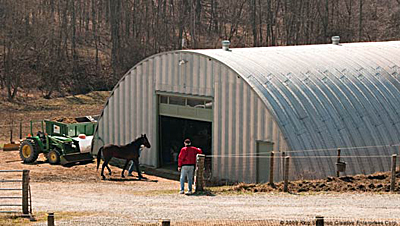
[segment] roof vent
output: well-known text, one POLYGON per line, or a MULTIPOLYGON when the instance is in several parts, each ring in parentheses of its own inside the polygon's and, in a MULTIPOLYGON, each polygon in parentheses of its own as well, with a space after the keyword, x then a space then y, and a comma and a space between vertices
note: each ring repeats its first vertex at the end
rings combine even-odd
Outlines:
POLYGON ((222 43, 222 49, 225 51, 229 51, 230 41, 228 40, 223 40, 222 43))
POLYGON ((332 44, 335 45, 339 45, 340 37, 341 36, 332 36, 331 41, 332 39, 332 44))

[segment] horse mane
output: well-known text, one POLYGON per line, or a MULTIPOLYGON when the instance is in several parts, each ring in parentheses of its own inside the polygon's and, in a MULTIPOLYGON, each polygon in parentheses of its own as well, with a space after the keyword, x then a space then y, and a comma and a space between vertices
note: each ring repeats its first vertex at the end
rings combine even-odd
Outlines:
POLYGON ((138 137, 127 145, 128 146, 132 146, 139 142, 140 140, 141 139, 142 139, 141 135, 140 137, 138 137))

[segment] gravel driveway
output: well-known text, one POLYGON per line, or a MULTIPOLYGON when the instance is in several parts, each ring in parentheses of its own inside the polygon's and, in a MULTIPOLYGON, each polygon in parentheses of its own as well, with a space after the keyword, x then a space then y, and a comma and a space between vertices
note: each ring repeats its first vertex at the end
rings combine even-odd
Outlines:
POLYGON ((148 223, 157 222, 161 219, 168 219, 172 221, 223 220, 254 220, 277 219, 291 219, 312 218, 319 215, 329 218, 370 219, 394 219, 400 222, 400 194, 382 194, 360 193, 297 195, 278 193, 260 193, 252 195, 187 196, 178 194, 178 182, 161 179, 161 181, 155 182, 133 181, 125 182, 105 181, 93 183, 68 183, 64 182, 46 183, 32 183, 33 207, 35 211, 55 212, 57 217, 57 212, 82 212, 93 213, 93 215, 65 222, 66 225, 71 223, 86 225, 91 223, 96 224, 115 224, 121 225, 136 222, 148 223))

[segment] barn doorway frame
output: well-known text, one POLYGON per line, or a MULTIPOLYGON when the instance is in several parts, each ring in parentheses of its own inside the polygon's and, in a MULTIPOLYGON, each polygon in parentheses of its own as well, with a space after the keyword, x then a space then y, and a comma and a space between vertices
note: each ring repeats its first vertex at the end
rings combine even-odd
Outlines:
POLYGON ((270 163, 271 151, 272 153, 274 147, 274 143, 269 141, 256 140, 256 145, 256 183, 265 183, 269 181, 270 167, 270 163))
MULTIPOLYGON (((210 123, 210 128, 208 132, 211 140, 210 153, 212 153, 214 128, 213 127, 213 106, 214 102, 212 97, 190 95, 165 92, 156 92, 157 98, 157 142, 158 146, 157 155, 157 168, 164 168, 165 166, 163 159, 163 147, 163 138, 162 117, 168 117, 185 120, 192 121, 206 122, 210 123)), ((182 140, 179 144, 179 150, 183 145, 182 140)), ((207 165, 211 168, 212 164, 209 160, 207 165)))

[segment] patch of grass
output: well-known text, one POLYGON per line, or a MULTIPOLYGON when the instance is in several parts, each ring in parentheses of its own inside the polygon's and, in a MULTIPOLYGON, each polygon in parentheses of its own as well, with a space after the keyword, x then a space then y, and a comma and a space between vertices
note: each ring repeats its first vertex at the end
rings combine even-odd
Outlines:
POLYGON ((134 191, 133 194, 135 195, 146 196, 150 196, 165 195, 178 194, 179 191, 176 189, 172 190, 157 190, 141 191, 134 191))
MULTIPOLYGON (((38 213, 34 213, 34 217, 35 221, 30 221, 30 219, 29 218, 21 217, 20 215, 14 214, 6 214, 0 215, 0 225, 8 226, 15 225, 32 225, 39 222, 46 222, 47 220, 47 213, 45 212, 36 212, 38 213)), ((92 215, 94 213, 84 212, 55 212, 54 214, 55 222, 63 220, 70 220, 77 217, 92 215)))

